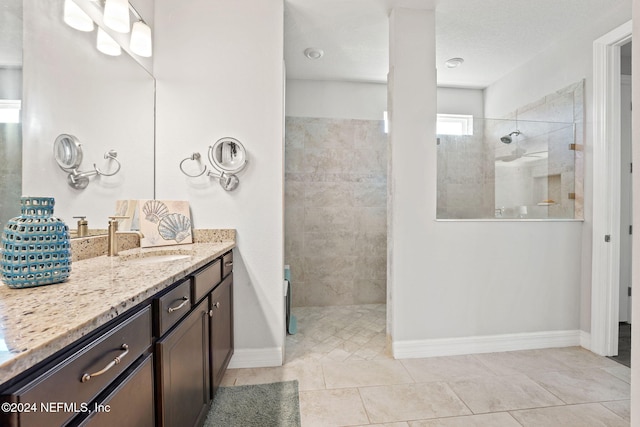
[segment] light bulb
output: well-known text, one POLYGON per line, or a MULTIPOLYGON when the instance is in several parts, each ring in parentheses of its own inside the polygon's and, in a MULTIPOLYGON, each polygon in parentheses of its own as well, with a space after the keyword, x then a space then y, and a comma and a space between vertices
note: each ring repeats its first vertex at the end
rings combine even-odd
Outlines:
POLYGON ((94 28, 94 23, 92 19, 72 0, 65 0, 64 5, 64 11, 63 15, 65 23, 76 30, 88 32, 92 31, 94 28))
POLYGON ((97 38, 97 49, 101 52, 107 55, 114 56, 119 56, 121 53, 121 47, 110 35, 105 32, 102 28, 98 27, 97 38))
POLYGON ((110 28, 117 32, 124 33, 128 33, 130 30, 129 7, 128 0, 106 0, 104 10, 104 23, 110 28))
POLYGON ((137 21, 133 25, 130 43, 130 47, 131 51, 140 56, 145 57, 152 57, 152 36, 150 27, 141 21, 137 21))

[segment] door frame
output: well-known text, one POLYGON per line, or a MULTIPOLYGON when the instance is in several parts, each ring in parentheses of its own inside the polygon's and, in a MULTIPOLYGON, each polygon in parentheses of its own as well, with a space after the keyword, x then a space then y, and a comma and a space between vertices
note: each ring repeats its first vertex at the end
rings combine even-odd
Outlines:
POLYGON ((632 21, 629 21, 594 41, 593 46, 593 215, 592 242, 591 321, 590 350, 604 356, 618 355, 619 283, 620 249, 619 244, 620 222, 620 148, 621 144, 620 127, 620 47, 631 40, 632 28, 632 21), (609 241, 605 241, 605 236, 610 236, 609 241))

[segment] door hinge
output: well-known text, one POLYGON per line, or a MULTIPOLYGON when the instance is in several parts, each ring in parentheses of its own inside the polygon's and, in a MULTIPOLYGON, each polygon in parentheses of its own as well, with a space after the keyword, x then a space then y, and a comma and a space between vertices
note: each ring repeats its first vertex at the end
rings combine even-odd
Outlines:
POLYGON ((609 235, 605 235, 604 237, 604 241, 606 242, 610 242, 611 240, 611 236, 609 235))
POLYGON ((629 225, 629 234, 632 235, 632 225, 629 225))
POLYGON ((628 296, 631 297, 632 295, 632 288, 630 287, 628 287, 628 296))
POLYGON ((630 163, 630 173, 633 173, 633 163, 630 163))

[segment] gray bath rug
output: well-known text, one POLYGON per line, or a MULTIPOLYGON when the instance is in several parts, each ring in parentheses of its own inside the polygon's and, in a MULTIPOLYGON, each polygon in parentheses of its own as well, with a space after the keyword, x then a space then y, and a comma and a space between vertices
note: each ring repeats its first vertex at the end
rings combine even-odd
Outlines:
POLYGON ((300 419, 298 385, 297 381, 229 387, 219 387, 204 425, 206 427, 301 427, 300 419))

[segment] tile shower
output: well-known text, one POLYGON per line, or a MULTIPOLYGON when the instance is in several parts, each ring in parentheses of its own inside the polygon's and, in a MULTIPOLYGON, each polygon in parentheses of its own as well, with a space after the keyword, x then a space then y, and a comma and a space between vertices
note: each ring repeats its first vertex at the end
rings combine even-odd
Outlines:
POLYGON ((386 256, 387 140, 382 121, 365 120, 287 117, 285 127, 285 263, 291 267, 293 306, 325 306, 386 303, 386 256))
POLYGON ((438 135, 438 187, 437 218, 442 219, 581 219, 583 215, 583 155, 584 113, 584 81, 580 81, 523 106, 499 119, 474 118, 473 135, 438 135))

